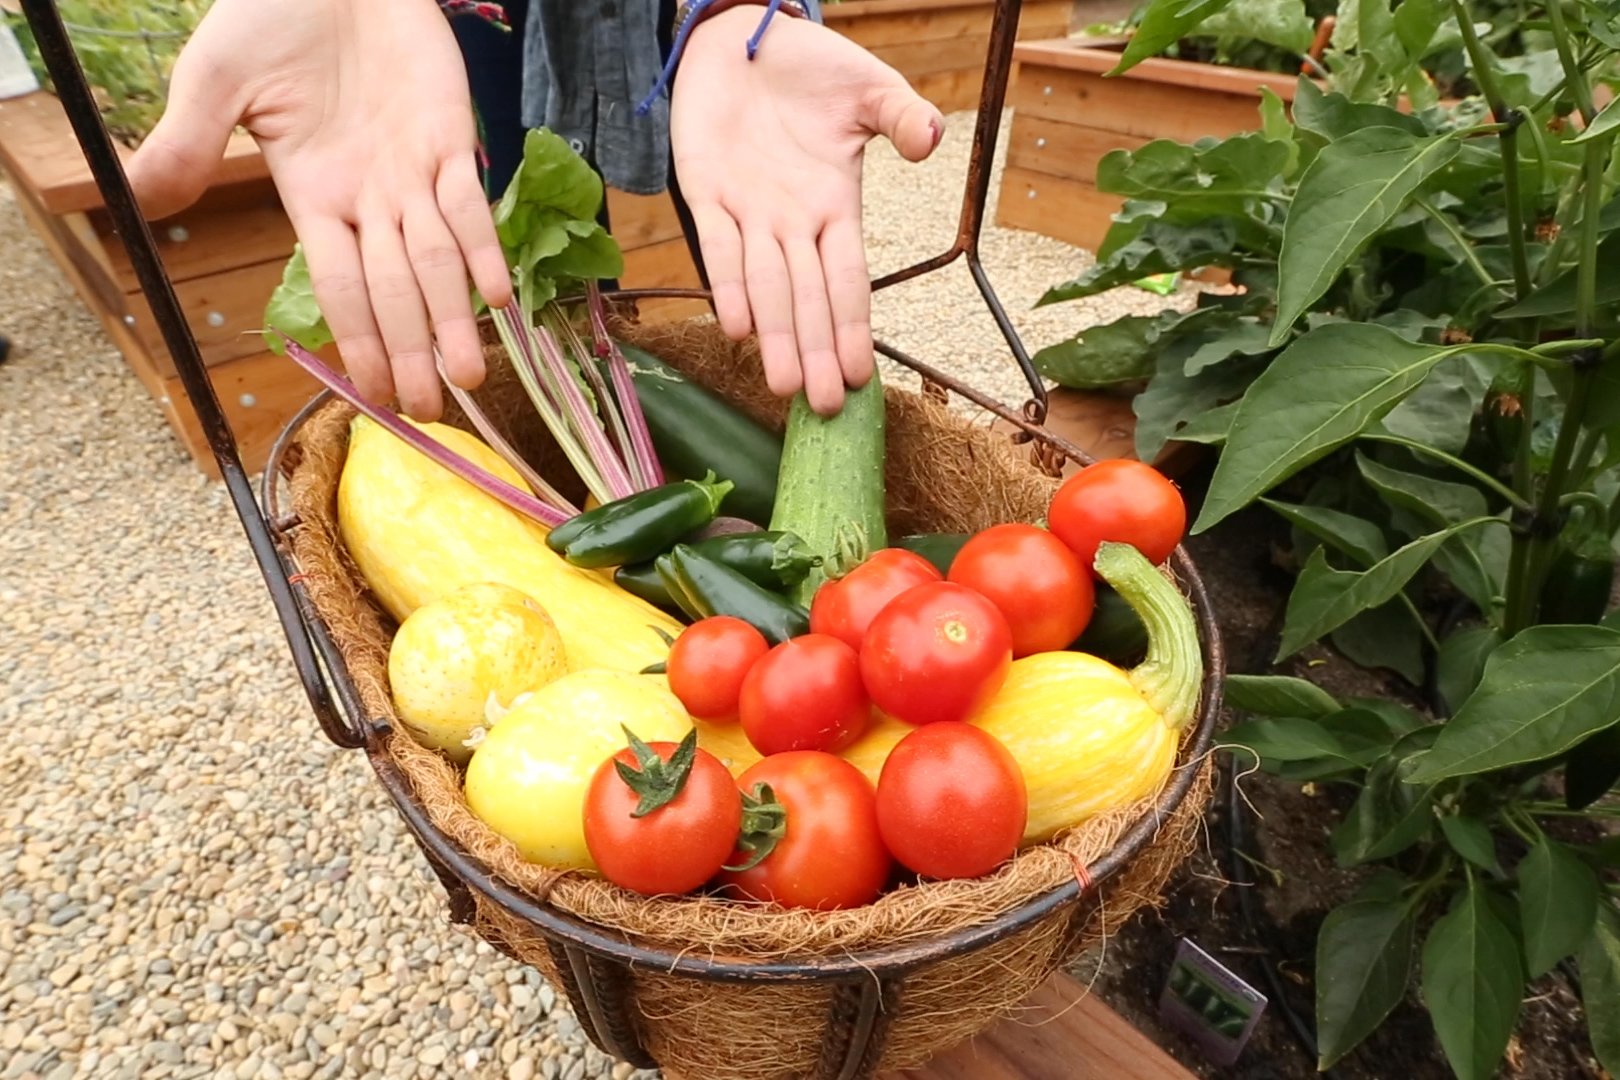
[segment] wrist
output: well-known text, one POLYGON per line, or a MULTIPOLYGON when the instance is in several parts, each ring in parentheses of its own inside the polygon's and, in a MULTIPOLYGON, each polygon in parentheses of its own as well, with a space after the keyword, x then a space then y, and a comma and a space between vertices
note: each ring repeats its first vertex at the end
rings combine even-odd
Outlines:
MULTIPOLYGON (((761 25, 759 21, 769 6, 769 0, 683 0, 677 9, 672 28, 674 37, 678 38, 684 30, 689 36, 701 26, 715 22, 728 23, 741 23, 745 17, 750 19, 751 27, 761 25)), ((809 18, 804 0, 778 0, 777 14, 790 18, 809 18)))

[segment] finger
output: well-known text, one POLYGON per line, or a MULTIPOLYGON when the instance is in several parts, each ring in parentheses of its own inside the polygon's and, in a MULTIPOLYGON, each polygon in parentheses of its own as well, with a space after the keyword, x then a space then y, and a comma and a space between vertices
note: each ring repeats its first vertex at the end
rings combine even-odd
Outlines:
POLYGON ((806 398, 813 409, 823 415, 832 415, 841 408, 844 394, 844 379, 834 347, 832 325, 825 276, 817 247, 813 239, 793 237, 787 240, 783 246, 792 288, 792 315, 806 398))
POLYGON ((489 202, 478 179, 475 163, 471 155, 457 155, 442 164, 436 183, 438 206, 444 220, 459 247, 466 266, 479 293, 491 307, 505 307, 512 297, 511 277, 496 231, 489 202))
POLYGON ((384 406, 394 399, 394 386, 385 351, 370 306, 359 247, 353 231, 346 223, 334 218, 295 220, 294 225, 304 252, 317 304, 333 336, 344 366, 357 390, 369 402, 384 406))
POLYGON ((444 376, 462 389, 473 389, 481 383, 485 375, 481 344, 474 319, 461 250, 435 204, 424 198, 407 208, 403 221, 404 242, 433 327, 433 333, 444 360, 444 376))
POLYGON ((399 221, 386 217, 376 217, 363 221, 360 228, 360 249, 370 301, 385 346, 399 404, 406 413, 422 423, 438 419, 443 405, 432 352, 426 308, 406 250, 399 221))
POLYGON ((697 233, 717 319, 727 336, 734 340, 743 340, 752 328, 747 289, 744 277, 744 256, 740 231, 730 213, 717 203, 706 203, 690 207, 697 233))
POLYGON ((227 142, 241 112, 237 82, 228 70, 199 54, 182 53, 173 70, 167 102, 160 120, 127 162, 127 175, 144 215, 154 220, 179 212, 194 203, 207 189, 224 154, 227 142))
POLYGON ((781 397, 789 397, 801 389, 803 382, 795 341, 790 284, 786 263, 776 237, 766 229, 760 228, 747 234, 744 240, 743 256, 747 298, 758 340, 767 384, 772 392, 781 397))
POLYGON ((836 220, 825 226, 819 241, 820 256, 826 283, 838 361, 845 384, 859 388, 871 379, 874 366, 873 341, 871 327, 871 292, 869 274, 864 252, 864 241, 858 220, 845 217, 836 220))
POLYGON ((864 126, 886 137, 903 157, 912 162, 922 161, 931 154, 943 136, 944 120, 938 109, 915 92, 903 78, 895 74, 894 78, 866 97, 861 120, 864 126))

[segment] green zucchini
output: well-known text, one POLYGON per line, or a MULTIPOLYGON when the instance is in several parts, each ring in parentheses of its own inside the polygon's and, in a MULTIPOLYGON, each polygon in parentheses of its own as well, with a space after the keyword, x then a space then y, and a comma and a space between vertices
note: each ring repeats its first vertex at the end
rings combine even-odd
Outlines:
POLYGON ((656 451, 664 468, 681 477, 702 477, 709 471, 734 485, 726 500, 726 513, 764 526, 772 516, 782 449, 781 441, 770 431, 656 357, 644 351, 620 343, 656 451))
MULTIPOLYGON (((887 546, 884 506, 884 394, 876 371, 865 386, 848 392, 842 409, 829 419, 814 412, 801 392, 791 403, 777 485, 777 497, 769 529, 797 534, 817 554, 829 562, 856 553, 869 553, 887 546)), ((826 575, 823 565, 813 569, 795 589, 794 597, 807 607, 826 575)))
POLYGON ((1100 658, 1122 667, 1133 667, 1146 653, 1148 642, 1147 632, 1140 618, 1126 601, 1109 585, 1099 581, 1096 585, 1096 599, 1092 616, 1081 636, 1071 648, 1100 658))
POLYGON ((971 536, 965 533, 939 533, 935 534, 919 534, 902 537, 895 541, 893 546, 901 548, 922 556, 930 562, 943 574, 948 574, 952 562, 971 536))

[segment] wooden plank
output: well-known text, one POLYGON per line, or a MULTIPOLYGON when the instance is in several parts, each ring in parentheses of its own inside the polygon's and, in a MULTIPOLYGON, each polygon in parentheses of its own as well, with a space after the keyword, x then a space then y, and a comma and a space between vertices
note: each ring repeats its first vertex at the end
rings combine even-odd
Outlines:
MULTIPOLYGON (((1135 417, 1132 396, 1100 390, 1079 390, 1054 386, 1048 392, 1048 414, 1045 427, 1087 453, 1093 459, 1135 458, 1135 417)), ((1180 476, 1206 452, 1207 448, 1197 444, 1171 441, 1166 443, 1152 464, 1171 478, 1180 476)), ((1012 425, 998 419, 991 426, 1010 435, 1018 430, 1012 425)), ((1064 476, 1071 475, 1082 467, 1077 461, 1067 461, 1063 468, 1064 476)))
MULTIPOLYGON (((290 360, 264 351, 255 355, 239 358, 209 369, 210 380, 233 430, 245 468, 251 473, 262 470, 274 441, 288 420, 321 389, 319 383, 290 360)), ((164 379, 158 402, 181 441, 201 469, 211 477, 218 478, 218 468, 178 376, 164 379)), ((336 358, 322 354, 330 365, 336 358)))
POLYGON ((1149 141, 1141 137, 1065 123, 1015 111, 1008 146, 1007 164, 1026 170, 1093 182, 1101 159, 1115 149, 1135 150, 1149 141))
POLYGON ((608 211, 612 234, 624 252, 682 237, 681 226, 670 195, 666 192, 655 196, 636 195, 610 188, 607 192, 608 211))
MULTIPOLYGON (((0 102, 0 162, 19 184, 30 189, 41 206, 51 215, 90 210, 102 206, 100 194, 58 99, 48 92, 39 91, 0 102)), ((269 172, 253 139, 240 130, 232 134, 213 185, 217 186, 261 179, 269 172)), ((129 149, 120 145, 120 154, 127 159, 129 149)))
POLYGON ((984 77, 983 67, 979 67, 920 76, 909 80, 915 92, 929 101, 944 113, 969 111, 977 108, 984 77))
POLYGON ((1193 1075, 1072 978, 1059 973, 1041 987, 1017 1013, 968 1042, 937 1057, 922 1068, 888 1073, 884 1080, 1193 1080, 1193 1075))
POLYGON ((988 56, 989 34, 985 32, 964 34, 946 41, 913 42, 875 47, 869 51, 912 81, 924 76, 959 70, 972 70, 981 77, 988 56))
POLYGON ((1112 223, 1110 218, 1123 204, 1121 197, 1099 191, 1089 183, 1009 166, 1003 172, 995 222, 1002 227, 1028 229, 1092 251, 1098 248, 1112 223))
MULTIPOLYGON (((993 20, 994 5, 988 0, 919 0, 857 0, 857 2, 825 5, 823 9, 826 24, 867 48, 931 41, 948 41, 963 35, 978 33, 988 34, 993 20)), ((1028 0, 1021 14, 1018 36, 1032 38, 1058 37, 1067 34, 1071 4, 1066 0, 1028 0)))
MULTIPOLYGON (((275 260, 284 261, 290 256, 297 238, 269 179, 209 190, 194 206, 151 227, 160 257, 171 280, 178 283, 224 271, 275 260)), ((102 208, 90 212, 90 220, 102 238, 108 262, 121 291, 134 291, 140 287, 122 241, 115 235, 109 214, 102 208)))
MULTIPOLYGON (((265 351, 262 337, 256 332, 262 330, 265 305, 282 277, 285 259, 279 259, 174 284, 175 292, 206 364, 212 366, 265 351)), ((175 371, 149 306, 138 291, 126 295, 129 325, 152 356, 161 374, 168 376, 175 371)))
MULTIPOLYGON (((1155 57, 1144 60, 1116 80, 1128 83, 1141 82, 1181 86, 1194 90, 1258 95, 1261 86, 1269 87, 1285 101, 1292 102, 1298 86, 1298 77, 1243 68, 1155 57)), ((1078 39, 1021 41, 1014 49, 1015 60, 1031 67, 1060 69, 1079 73, 1101 75, 1119 62, 1123 39, 1078 39)))
POLYGON ((659 288, 700 287, 700 280, 684 239, 673 239, 625 252, 625 272, 619 281, 624 288, 659 288))
POLYGON ((1189 143, 1206 136, 1224 137, 1259 128, 1258 92, 1248 95, 1128 79, 1109 79, 1087 72, 1037 67, 1025 60, 1008 98, 1016 113, 1149 139, 1166 138, 1189 143))

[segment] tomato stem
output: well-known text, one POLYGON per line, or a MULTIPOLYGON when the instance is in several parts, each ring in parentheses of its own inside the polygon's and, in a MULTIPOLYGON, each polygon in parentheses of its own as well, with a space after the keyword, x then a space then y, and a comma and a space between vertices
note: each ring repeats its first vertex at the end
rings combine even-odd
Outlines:
POLYGON ((1191 609, 1178 588, 1132 545, 1106 541, 1099 546, 1094 563, 1097 572, 1134 610, 1148 631, 1148 647, 1145 660, 1129 672, 1132 683, 1172 730, 1178 730, 1194 718, 1203 676, 1203 658, 1191 609))
POLYGON ((637 760, 637 767, 615 757, 614 762, 616 773, 638 798, 638 804, 631 814, 633 818, 642 818, 672 802, 683 790, 695 763, 697 748, 697 731, 694 725, 666 762, 647 744, 626 727, 621 727, 637 760))
POLYGON ((785 836, 787 819, 785 807, 777 800, 770 785, 762 782, 755 785, 753 792, 743 792, 743 813, 738 844, 739 849, 749 853, 747 860, 739 865, 727 865, 722 868, 732 872, 746 871, 757 865, 774 850, 778 842, 785 836))

